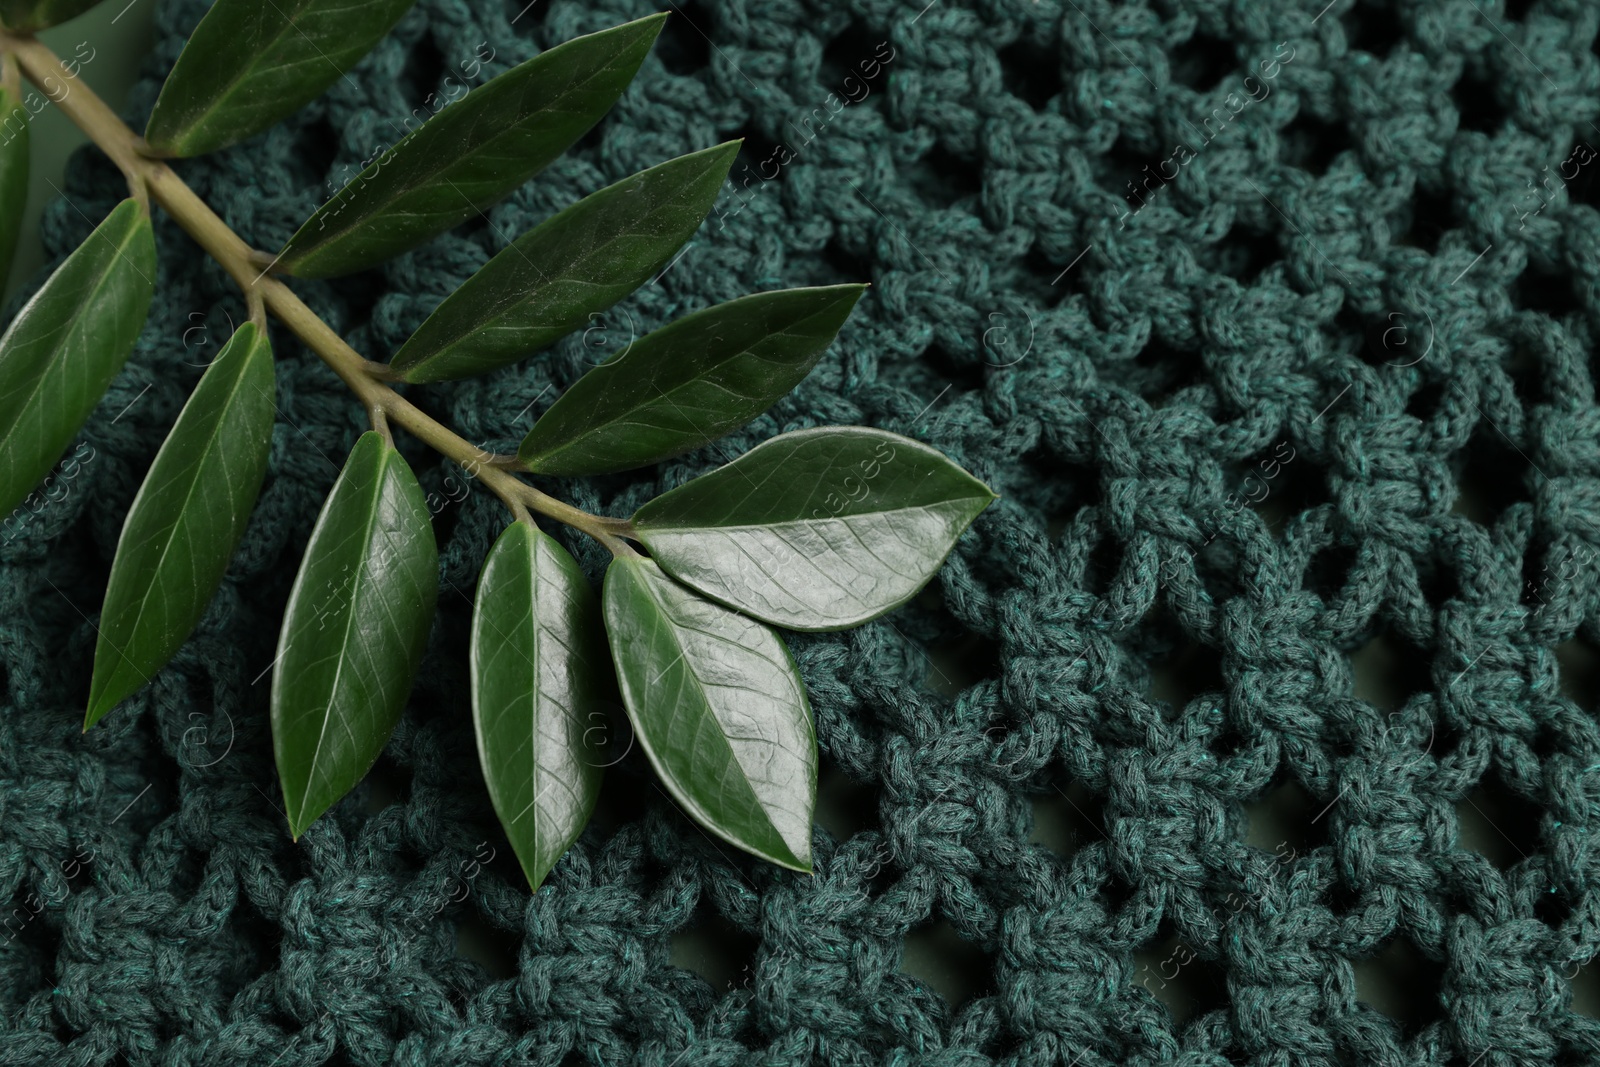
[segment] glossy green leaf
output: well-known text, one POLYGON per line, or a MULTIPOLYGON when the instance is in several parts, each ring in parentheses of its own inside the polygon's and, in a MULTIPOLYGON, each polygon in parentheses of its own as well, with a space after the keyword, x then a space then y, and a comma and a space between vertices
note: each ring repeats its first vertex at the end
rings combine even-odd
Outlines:
POLYGON ((611 688, 598 600, 573 558, 555 540, 529 523, 515 522, 497 539, 482 567, 474 610, 470 658, 473 708, 481 766, 495 810, 532 888, 537 889, 556 862, 578 837, 592 813, 599 792, 604 754, 593 741, 605 719, 596 695, 611 688))
POLYGON ((606 573, 603 595, 604 621, 626 708, 638 742, 673 798, 704 828, 741 849, 779 865, 808 873, 817 766, 815 734, 806 692, 787 649, 776 633, 759 623, 707 601, 666 577, 652 561, 634 555, 616 558, 606 573))
POLYGON ((753 419, 796 386, 819 361, 866 286, 851 284, 755 294, 688 315, 643 337, 577 380, 536 423, 519 448, 519 457, 527 470, 554 475, 581 475, 613 472, 652 464, 710 442, 753 419))
POLYGON ((411 382, 447 380, 481 374, 512 363, 560 339, 649 280, 695 232, 713 204, 739 147, 737 140, 660 164, 590 195, 530 231, 503 250, 443 302, 396 354, 391 365, 411 382))
POLYGON ((275 411, 273 360, 268 340, 251 322, 238 329, 207 369, 154 460, 126 518, 114 560, 100 622, 85 730, 145 683, 176 653, 206 610, 250 517, 266 470, 275 411))
POLYGON ((801 430, 773 438, 738 459, 645 504, 631 520, 634 534, 667 573, 711 598, 761 620, 795 630, 835 630, 863 623, 905 603, 935 574, 956 541, 996 494, 934 448, 900 436, 862 426, 801 430))
POLYGON ((325 91, 384 37, 415 0, 266 0, 216 0, 195 28, 163 86, 146 128, 145 140, 160 153, 184 158, 224 148, 268 129, 325 91))
POLYGON ((423 491, 401 455, 377 432, 368 432, 358 441, 325 504, 313 530, 285 612, 272 684, 271 713, 276 761, 292 833, 296 837, 363 777, 381 752, 399 718, 426 645, 437 594, 437 550, 423 491))
POLYGON ((124 200, 64 262, 22 309, 0 340, 0 515, 9 514, 47 474, 77 434, 130 353, 146 319, 154 287, 156 256, 149 217, 135 200, 124 200))
POLYGON ((374 266, 481 212, 528 180, 559 156, 607 112, 633 78, 667 16, 659 14, 561 44, 500 75, 443 110, 385 152, 314 213, 291 239, 277 260, 280 269, 302 277, 330 277, 374 266))
POLYGON ((29 114, 14 93, 0 87, 0 290, 4 289, 8 279, 23 221, 27 200, 30 158, 29 114))
POLYGON ((102 0, 0 0, 0 21, 6 29, 22 33, 30 33, 66 22, 96 6, 102 0))

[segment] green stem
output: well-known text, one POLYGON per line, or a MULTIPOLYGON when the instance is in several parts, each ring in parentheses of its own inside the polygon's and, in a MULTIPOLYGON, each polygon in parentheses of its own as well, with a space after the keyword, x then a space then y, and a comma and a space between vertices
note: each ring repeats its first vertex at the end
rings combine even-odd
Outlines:
POLYGON ((254 316, 261 306, 271 313, 339 376, 369 411, 375 427, 386 433, 390 423, 401 427, 478 478, 518 517, 528 509, 584 531, 616 554, 632 552, 622 539, 628 527, 625 521, 593 515, 540 492, 511 473, 517 457, 485 454, 417 407, 386 383, 396 379, 387 366, 367 360, 352 348, 288 287, 264 268, 273 258, 246 243, 162 161, 146 154, 144 142, 86 85, 67 73, 54 53, 36 39, 0 31, 0 56, 15 62, 27 79, 40 87, 47 77, 72 86, 55 104, 126 176, 132 188, 146 191, 202 248, 226 270, 243 292, 254 316))

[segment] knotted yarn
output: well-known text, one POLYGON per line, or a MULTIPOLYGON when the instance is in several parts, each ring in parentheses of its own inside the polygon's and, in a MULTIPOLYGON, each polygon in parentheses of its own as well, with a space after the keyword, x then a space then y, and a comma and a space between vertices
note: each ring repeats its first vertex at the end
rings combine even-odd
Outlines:
MULTIPOLYGON (((158 210, 159 294, 137 348, 50 486, 5 522, 0 553, 0 1065, 733 1065, 1570 1065, 1600 1063, 1600 1028, 1572 996, 1600 942, 1595 681, 1582 668, 1600 639, 1600 413, 1592 358, 1600 316, 1600 8, 1576 1, 1111 4, 1108 0, 674 0, 661 41, 613 112, 561 160, 484 215, 373 271, 293 287, 366 358, 385 361, 444 297, 522 232, 584 195, 650 165, 739 136, 745 144, 716 211, 661 277, 547 352, 484 378, 408 389, 408 396, 472 442, 506 452, 583 370, 676 316, 759 290, 850 281, 873 284, 820 366, 795 393, 727 440, 641 472, 539 483, 585 510, 619 516, 783 431, 833 423, 878 426, 935 445, 1001 493, 915 602, 858 630, 787 637, 811 696, 824 767, 811 877, 771 868, 709 838, 671 804, 611 708, 590 709, 616 754, 594 823, 532 895, 501 834, 477 769, 465 670, 470 609, 481 560, 509 516, 453 464, 397 433, 430 498, 441 554, 440 606, 423 670, 392 742, 366 782, 292 843, 273 766, 268 696, 278 623, 314 518, 366 416, 334 374, 274 324, 279 408, 266 487, 230 571, 194 636, 142 692, 82 734, 98 611, 124 514, 189 390, 245 312, 234 283, 158 210), (1394 1019, 1375 1006, 1361 975, 1400 957, 1413 960, 1420 1011, 1394 1019), (973 990, 948 999, 907 962, 920 938, 959 962, 973 990), (715 939, 733 964, 716 984, 672 961, 686 930, 715 939), (1462 832, 1477 810, 1505 840, 1481 851, 1462 832), (1179 1010, 1162 987, 1181 972, 1200 1000, 1179 1010)), ((176 170, 254 248, 273 250, 364 164, 467 89, 560 42, 652 13, 643 0, 420 0, 387 40, 281 127, 176 170)), ((127 193, 113 165, 85 148, 44 223, 57 262, 127 193)), ((159 0, 156 42, 123 115, 138 130, 205 2, 159 0)), ((610 556, 594 542, 552 527, 596 583, 610 556)))

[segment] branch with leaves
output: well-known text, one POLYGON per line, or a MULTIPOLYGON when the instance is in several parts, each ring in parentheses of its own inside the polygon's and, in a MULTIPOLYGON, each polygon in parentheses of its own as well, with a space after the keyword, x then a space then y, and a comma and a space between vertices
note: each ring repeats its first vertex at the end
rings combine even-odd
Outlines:
MULTIPOLYGON (((650 280, 692 236, 712 207, 740 145, 733 141, 662 163, 585 197, 517 238, 447 298, 385 364, 366 361, 297 297, 284 278, 327 278, 369 269, 465 221, 536 176, 606 114, 643 64, 666 16, 660 14, 560 44, 468 92, 382 153, 312 215, 274 256, 253 249, 187 187, 166 161, 222 149, 268 129, 317 96, 392 29, 411 1, 266 3, 218 0, 197 26, 163 88, 141 139, 82 84, 56 103, 125 174, 131 194, 63 261, 0 338, 0 513, 9 513, 55 468, 128 358, 147 318, 157 273, 151 209, 157 205, 238 283, 249 315, 206 369, 149 468, 123 525, 102 608, 84 729, 139 690, 186 641, 221 582, 265 479, 275 408, 272 317, 338 374, 367 409, 372 425, 351 450, 310 535, 283 619, 270 697, 274 748, 291 834, 299 835, 366 775, 396 726, 423 654, 435 607, 439 556, 420 483, 392 442, 397 426, 460 465, 504 502, 512 519, 482 564, 470 638, 472 705, 485 784, 508 839, 535 889, 587 823, 602 776, 584 735, 585 714, 617 691, 641 748, 676 803, 711 833, 774 864, 808 871, 818 757, 807 693, 776 627, 816 632, 856 626, 905 604, 933 575, 993 492, 933 448, 864 426, 785 433, 619 518, 589 514, 540 491, 519 475, 594 475, 644 467, 698 448, 750 422, 804 379, 831 343, 866 286, 842 285, 759 293, 691 313, 637 340, 579 378, 537 421, 514 455, 487 455, 407 401, 401 387, 492 373, 543 350, 650 280), (569 553, 535 523, 535 515, 580 529, 614 554, 598 598, 569 553)), ((94 0, 0 0, 0 106, 17 113, 21 75, 42 88, 70 77, 54 54, 29 34, 85 11, 94 0)), ((0 256, 19 229, 29 151, 25 127, 0 150, 0 256)))

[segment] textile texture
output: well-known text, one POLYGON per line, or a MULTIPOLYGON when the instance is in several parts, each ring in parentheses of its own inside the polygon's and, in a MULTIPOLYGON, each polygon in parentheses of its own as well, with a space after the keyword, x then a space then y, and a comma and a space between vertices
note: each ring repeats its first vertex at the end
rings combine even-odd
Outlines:
MULTIPOLYGON (((123 515, 185 396, 244 308, 228 277, 159 211, 160 288, 147 328, 52 491, 8 520, 0 550, 0 901, 0 1065, 1047 1065, 1567 1065, 1600 1063, 1600 1026, 1573 1008, 1572 983, 1598 947, 1600 732, 1562 663, 1600 636, 1600 414, 1591 353, 1600 324, 1600 8, 1581 0, 1402 0, 1396 5, 1145 0, 694 0, 674 4, 662 40, 612 115, 548 171, 475 220, 374 271, 294 287, 367 358, 386 360, 449 291, 517 235, 588 192, 665 159, 742 135, 744 150, 717 208, 681 260, 589 329, 505 372, 409 393, 470 441, 506 452, 583 369, 670 318, 757 290, 866 279, 873 286, 818 369, 792 396, 726 441, 642 472, 546 485, 585 509, 619 516, 777 433, 818 424, 868 424, 931 442, 1001 493, 914 603, 857 631, 787 637, 810 692, 825 769, 813 877, 776 870, 712 841, 670 803, 606 707, 589 710, 617 753, 597 819, 536 894, 527 892, 476 769, 465 662, 471 593, 504 508, 451 464, 398 434, 432 501, 441 552, 441 600, 425 664, 400 726, 370 779, 292 843, 273 770, 267 699, 278 621, 312 522, 365 417, 335 376, 275 326, 279 407, 266 486, 230 573, 195 635, 138 696, 81 734, 97 614, 123 515), (1422 1011, 1391 1019, 1361 994, 1360 965, 1398 950, 1416 958, 1422 1011), (955 1004, 906 969, 904 945, 935 932, 976 990, 955 1004), (670 962, 672 938, 691 929, 719 940, 736 973, 717 985, 670 962), (1462 814, 1489 799, 1514 850, 1484 856, 1461 840, 1462 814), (1150 952, 1206 992, 1186 1018, 1154 997, 1150 952), (1251 811, 1289 793, 1305 798, 1285 842, 1252 829, 1251 811), (1351 657, 1386 649, 1394 693, 1360 690, 1351 657), (1075 820, 1072 841, 1037 841, 1043 810, 1075 820), (469 935, 502 954, 497 965, 457 954, 469 935)), ((250 244, 271 251, 323 200, 442 101, 561 41, 652 13, 645 0, 420 1, 386 41, 282 127, 177 170, 250 244)), ((59 260, 127 193, 112 165, 85 149, 45 218, 46 247, 59 260)), ((139 129, 204 2, 162 0, 154 48, 124 116, 139 129)), ((597 582, 606 551, 556 529, 597 582)))

